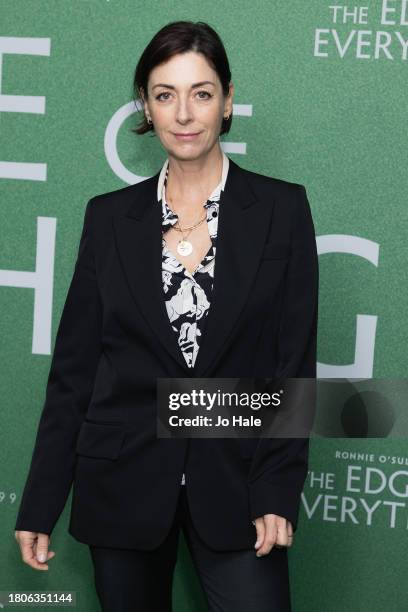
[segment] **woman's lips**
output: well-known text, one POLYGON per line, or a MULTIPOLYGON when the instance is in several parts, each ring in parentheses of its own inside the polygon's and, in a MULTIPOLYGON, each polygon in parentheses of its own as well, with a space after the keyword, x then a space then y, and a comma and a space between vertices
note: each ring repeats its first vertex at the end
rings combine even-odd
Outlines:
POLYGON ((198 137, 200 133, 189 133, 185 134, 181 133, 177 134, 178 133, 174 134, 177 139, 184 141, 189 141, 194 139, 198 137))

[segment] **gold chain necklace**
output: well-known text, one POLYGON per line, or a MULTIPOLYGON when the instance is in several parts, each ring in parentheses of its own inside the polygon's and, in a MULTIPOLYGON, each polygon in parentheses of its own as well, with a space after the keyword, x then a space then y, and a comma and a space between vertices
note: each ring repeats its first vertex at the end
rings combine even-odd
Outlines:
POLYGON ((181 228, 178 222, 173 226, 175 230, 182 233, 182 239, 178 241, 177 252, 181 255, 186 256, 190 255, 193 251, 193 246, 191 242, 186 239, 194 228, 198 227, 200 225, 206 220, 207 214, 205 213, 204 217, 198 222, 192 226, 185 228, 181 228), (187 231, 188 234, 184 235, 184 232, 187 231), (177 223, 180 227, 175 227, 177 223))
MULTIPOLYGON (((182 238, 178 242, 177 247, 177 253, 183 256, 187 256, 191 254, 194 249, 192 243, 187 238, 192 231, 206 220, 207 214, 205 211, 203 218, 196 223, 188 227, 182 228, 178 220, 172 227, 177 231, 181 232, 182 238), (183 234, 187 231, 186 235, 183 234)), ((169 196, 168 199, 169 203, 172 203, 172 200, 169 196)))

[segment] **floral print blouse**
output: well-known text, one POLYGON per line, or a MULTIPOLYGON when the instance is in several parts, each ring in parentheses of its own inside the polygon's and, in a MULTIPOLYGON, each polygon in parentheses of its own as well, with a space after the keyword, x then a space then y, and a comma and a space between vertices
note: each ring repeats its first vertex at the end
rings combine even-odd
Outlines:
MULTIPOLYGON (((162 275, 163 289, 166 308, 171 326, 177 337, 180 349, 189 368, 193 368, 196 360, 210 307, 214 276, 217 231, 218 225, 219 200, 227 178, 229 163, 228 158, 223 151, 223 165, 221 181, 215 188, 203 206, 207 212, 207 224, 212 245, 193 273, 188 272, 184 266, 166 246, 164 235, 167 230, 177 222, 179 216, 171 210, 166 202, 165 191, 168 174, 168 158, 164 163, 158 181, 157 198, 162 207, 162 275)), ((181 484, 185 484, 184 473, 181 484)))

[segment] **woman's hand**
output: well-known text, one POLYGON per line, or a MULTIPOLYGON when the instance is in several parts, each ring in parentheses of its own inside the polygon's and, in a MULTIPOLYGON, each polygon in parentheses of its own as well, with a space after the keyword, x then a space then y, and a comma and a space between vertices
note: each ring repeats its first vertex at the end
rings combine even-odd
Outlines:
POLYGON ((290 547, 293 542, 293 528, 291 522, 285 518, 275 514, 265 514, 264 516, 256 519, 252 523, 256 527, 257 535, 257 540, 255 544, 257 551, 256 555, 260 557, 269 553, 273 546, 277 548, 286 547, 290 547))
POLYGON ((47 551, 50 543, 50 535, 38 532, 22 531, 15 531, 15 537, 20 547, 23 561, 35 569, 40 570, 48 570, 49 568, 46 562, 57 554, 53 551, 47 551))

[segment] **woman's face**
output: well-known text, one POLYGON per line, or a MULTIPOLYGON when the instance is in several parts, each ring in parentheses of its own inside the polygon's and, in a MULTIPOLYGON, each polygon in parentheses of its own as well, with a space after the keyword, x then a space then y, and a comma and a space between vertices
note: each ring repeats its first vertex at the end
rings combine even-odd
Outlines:
POLYGON ((178 54, 165 63, 155 67, 150 74, 148 84, 148 102, 145 101, 145 115, 152 120, 156 134, 168 153, 179 159, 196 159, 206 154, 218 140, 223 118, 229 116, 232 112, 233 85, 231 83, 228 96, 224 97, 220 81, 217 74, 210 66, 202 54, 191 51, 183 54, 178 54), (175 134, 198 134, 190 139, 178 138, 175 134))

